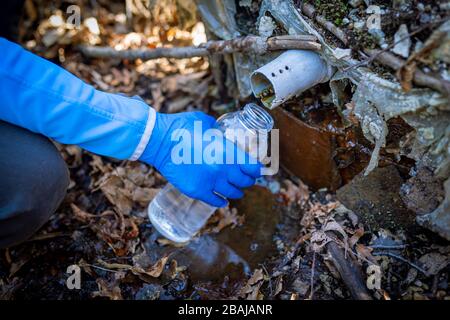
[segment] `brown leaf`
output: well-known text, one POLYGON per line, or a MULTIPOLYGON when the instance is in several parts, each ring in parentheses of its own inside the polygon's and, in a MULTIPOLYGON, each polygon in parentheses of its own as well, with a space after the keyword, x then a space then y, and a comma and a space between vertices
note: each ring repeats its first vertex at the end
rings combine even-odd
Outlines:
POLYGON ((170 113, 175 113, 183 111, 187 106, 193 102, 193 97, 187 96, 181 96, 174 99, 172 100, 167 102, 167 112, 170 113))
POLYGON ((124 264, 116 263, 108 263, 104 261, 100 260, 98 261, 103 267, 114 270, 119 270, 130 271, 136 275, 146 275, 154 278, 158 278, 162 273, 167 262, 170 256, 171 255, 166 255, 161 258, 153 265, 148 268, 143 267, 137 262, 133 265, 124 264))
POLYGON ((366 246, 362 244, 356 244, 356 248, 355 248, 358 255, 358 259, 364 260, 364 261, 373 263, 374 264, 378 265, 375 258, 372 254, 373 249, 366 246))
POLYGON ((355 245, 364 234, 364 228, 361 226, 362 227, 358 228, 349 240, 348 243, 350 248, 353 248, 355 245))
POLYGON ((278 295, 282 290, 283 288, 283 275, 281 275, 277 278, 276 283, 276 285, 273 295, 274 296, 278 295))
POLYGON ((305 213, 302 218, 300 222, 301 225, 307 228, 311 228, 313 226, 315 219, 322 223, 325 223, 329 215, 333 210, 339 206, 339 202, 330 202, 325 205, 319 202, 314 202, 310 207, 305 213))
POLYGON ((163 271, 166 264, 169 258, 169 255, 163 257, 154 264, 149 270, 145 271, 145 273, 153 277, 159 277, 163 271))
POLYGON ((86 223, 91 222, 89 221, 97 216, 92 214, 91 214, 83 210, 82 210, 73 203, 70 204, 70 205, 74 214, 75 218, 80 221, 86 223))
POLYGON ((331 237, 326 233, 331 231, 342 235, 345 248, 345 252, 347 252, 347 239, 348 237, 346 233, 343 229, 341 225, 335 221, 336 220, 331 219, 322 226, 321 230, 317 230, 312 233, 311 240, 313 250, 317 252, 321 250, 325 245, 331 241, 337 241, 331 237))
POLYGON ((283 183, 284 183, 285 187, 281 189, 280 193, 286 200, 288 205, 289 204, 294 203, 303 204, 307 202, 309 198, 309 190, 307 186, 303 183, 300 180, 300 184, 298 186, 291 181, 286 179, 283 183))
POLYGON ((412 82, 417 66, 417 61, 422 61, 431 54, 431 52, 442 44, 442 40, 447 36, 445 30, 438 30, 440 29, 434 31, 424 44, 424 46, 419 50, 413 53, 409 56, 407 60, 402 67, 398 69, 396 75, 400 82, 403 89, 407 92, 412 89, 412 82))
POLYGON ((227 207, 218 209, 213 216, 209 219, 208 223, 202 231, 202 233, 218 233, 225 228, 231 226, 229 227, 233 228, 237 226, 242 225, 244 217, 245 216, 239 215, 236 208, 230 208, 228 205, 227 207))
POLYGON ((409 92, 412 88, 412 83, 416 69, 417 66, 415 61, 405 65, 397 71, 396 75, 399 80, 402 87, 405 92, 409 92))
POLYGON ((152 97, 152 107, 155 108, 156 112, 160 110, 165 99, 165 98, 162 92, 161 87, 159 83, 155 84, 150 85, 150 89, 152 97))
POLYGON ((122 214, 127 215, 131 212, 132 207, 133 203, 131 194, 130 190, 125 190, 123 180, 119 176, 115 175, 110 175, 100 186, 101 190, 111 204, 113 204, 122 214))
POLYGON ((149 188, 137 187, 133 189, 132 194, 132 200, 139 203, 139 204, 143 206, 147 206, 154 197, 159 193, 160 189, 158 188, 149 188))
POLYGON ((170 256, 170 254, 165 255, 158 260, 157 262, 150 266, 144 266, 140 264, 146 264, 146 262, 141 260, 146 260, 145 251, 138 255, 133 258, 134 262, 133 266, 126 265, 122 266, 132 271, 136 275, 141 276, 141 275, 145 276, 149 276, 154 278, 158 278, 162 273, 167 262, 170 256))
POLYGON ((247 282, 241 289, 239 293, 239 297, 244 298, 248 300, 256 300, 259 296, 259 290, 263 282, 264 278, 263 270, 261 269, 256 269, 251 277, 247 282))
POLYGON ((118 283, 120 279, 124 277, 124 273, 116 273, 114 274, 114 278, 113 280, 109 282, 104 279, 100 278, 99 277, 96 281, 99 290, 92 293, 93 298, 94 297, 106 297, 112 300, 123 300, 122 293, 121 295, 121 290, 118 283))

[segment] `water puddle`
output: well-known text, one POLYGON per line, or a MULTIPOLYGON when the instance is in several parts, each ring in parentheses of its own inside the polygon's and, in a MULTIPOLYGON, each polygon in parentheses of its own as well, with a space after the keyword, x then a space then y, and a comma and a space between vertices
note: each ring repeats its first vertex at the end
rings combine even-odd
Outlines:
POLYGON ((277 225, 281 216, 276 208, 275 196, 266 187, 256 186, 245 192, 245 196, 242 200, 234 202, 232 206, 237 208, 239 213, 245 215, 243 226, 232 228, 225 228, 218 234, 207 234, 199 237, 182 247, 177 247, 170 245, 160 245, 156 240, 159 236, 156 232, 150 236, 145 244, 146 250, 151 260, 156 261, 161 257, 170 253, 172 259, 176 260, 179 266, 185 266, 192 282, 211 282, 222 283, 226 275, 229 280, 238 280, 251 274, 252 270, 257 267, 276 252, 273 237, 277 229, 277 225))

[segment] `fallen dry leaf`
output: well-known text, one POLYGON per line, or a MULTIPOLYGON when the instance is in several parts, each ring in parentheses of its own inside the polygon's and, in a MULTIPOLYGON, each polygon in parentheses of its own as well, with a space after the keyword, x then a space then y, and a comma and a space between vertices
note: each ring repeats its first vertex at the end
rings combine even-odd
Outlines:
POLYGON ((351 248, 353 248, 359 240, 364 234, 364 229, 362 225, 361 227, 357 229, 348 241, 350 249, 351 248))
POLYGON ((253 274, 247 282, 241 289, 239 292, 239 297, 244 298, 248 300, 256 300, 259 296, 259 290, 261 286, 263 283, 264 277, 263 270, 261 269, 256 269, 253 274))
POLYGON ((96 281, 99 290, 92 293, 93 298, 94 297, 106 297, 112 300, 123 300, 122 294, 119 285, 119 280, 123 278, 125 274, 121 272, 116 272, 115 271, 113 280, 109 281, 109 282, 102 278, 98 278, 96 281))
POLYGON ((100 185, 99 187, 110 203, 116 207, 118 211, 127 216, 131 211, 133 204, 132 198, 131 191, 124 188, 124 182, 119 176, 115 175, 109 175, 100 185))
POLYGON ((136 261, 134 265, 123 264, 117 263, 108 263, 99 259, 99 262, 103 267, 114 270, 127 270, 131 271, 134 275, 146 275, 154 278, 158 278, 162 273, 167 262, 170 256, 170 253, 160 258, 156 263, 151 266, 146 268, 142 266, 136 261))
POLYGON ((73 203, 70 204, 70 205, 74 215, 76 219, 82 222, 86 223, 90 222, 90 220, 97 217, 98 216, 89 213, 81 209, 73 203))
POLYGON ((169 255, 166 255, 161 258, 152 266, 147 270, 143 270, 144 273, 152 277, 156 277, 155 278, 159 277, 162 273, 167 262, 169 258, 169 255))
POLYGON ((141 206, 147 206, 155 196, 159 193, 160 189, 161 188, 152 188, 140 187, 136 187, 132 192, 132 199, 134 202, 138 202, 141 206))
POLYGON ((378 264, 375 258, 372 254, 373 249, 366 246, 362 244, 356 244, 356 247, 355 247, 358 259, 361 260, 363 260, 370 263, 378 265, 378 264))
POLYGON ((228 206, 224 208, 219 208, 215 213, 208 221, 207 225, 203 228, 201 232, 202 234, 207 233, 218 233, 225 228, 230 226, 232 228, 242 225, 244 221, 244 216, 238 214, 237 208, 231 208, 228 206))
POLYGON ((300 205, 304 204, 308 201, 309 197, 310 194, 309 189, 301 180, 299 185, 294 184, 291 180, 285 180, 283 181, 284 187, 280 190, 280 194, 286 199, 287 203, 287 204, 296 203, 300 204, 300 205))

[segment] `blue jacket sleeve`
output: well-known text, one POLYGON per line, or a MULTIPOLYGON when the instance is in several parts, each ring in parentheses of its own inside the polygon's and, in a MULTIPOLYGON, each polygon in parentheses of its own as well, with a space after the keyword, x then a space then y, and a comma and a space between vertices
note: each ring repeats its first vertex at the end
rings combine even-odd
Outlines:
POLYGON ((0 119, 44 135, 64 144, 75 144, 92 152, 121 159, 128 159, 137 160, 145 148, 153 129, 155 118, 155 111, 141 100, 99 91, 58 66, 25 50, 18 45, 0 38, 0 119))

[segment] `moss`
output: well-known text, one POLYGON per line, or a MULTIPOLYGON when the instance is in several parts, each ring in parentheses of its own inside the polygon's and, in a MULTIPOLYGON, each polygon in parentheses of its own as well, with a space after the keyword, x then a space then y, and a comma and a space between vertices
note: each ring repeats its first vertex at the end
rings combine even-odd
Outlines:
POLYGON ((354 29, 350 31, 349 32, 350 44, 351 44, 354 50, 359 49, 373 49, 377 47, 377 43, 378 43, 376 38, 364 29, 354 29))
POLYGON ((345 17, 346 17, 349 12, 347 1, 339 0, 332 1, 316 0, 309 0, 308 2, 314 5, 315 9, 328 20, 334 22, 337 26, 341 26, 345 17))

